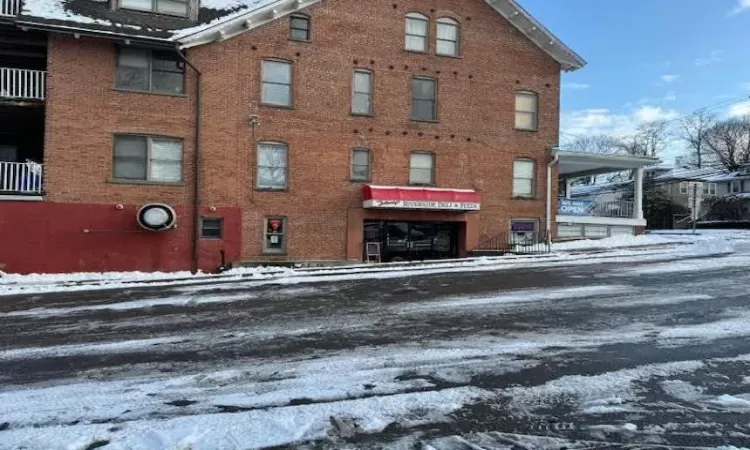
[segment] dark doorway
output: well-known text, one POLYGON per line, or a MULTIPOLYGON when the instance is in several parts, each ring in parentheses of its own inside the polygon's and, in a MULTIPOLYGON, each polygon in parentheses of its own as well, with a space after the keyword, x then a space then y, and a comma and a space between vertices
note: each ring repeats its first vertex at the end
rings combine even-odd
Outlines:
POLYGON ((407 261, 454 258, 458 257, 458 224, 449 222, 409 221, 374 221, 370 220, 364 222, 364 243, 380 243, 382 261, 407 261))

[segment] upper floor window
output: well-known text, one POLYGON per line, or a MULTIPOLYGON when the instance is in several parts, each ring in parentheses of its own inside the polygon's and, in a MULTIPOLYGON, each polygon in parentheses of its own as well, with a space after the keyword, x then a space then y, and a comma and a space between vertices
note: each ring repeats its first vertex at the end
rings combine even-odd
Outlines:
POLYGON ((530 160, 515 160, 513 166, 513 197, 534 197, 534 181, 535 163, 530 160))
POLYGON ((119 0, 120 8, 146 11, 172 15, 181 16, 188 16, 189 8, 189 0, 119 0))
POLYGON ((116 87, 121 89, 157 92, 175 94, 182 94, 184 90, 184 63, 175 52, 128 48, 120 48, 118 56, 116 74, 116 87))
POLYGON ((433 153, 425 152, 412 152, 410 155, 410 164, 409 183, 415 185, 431 185, 435 184, 435 156, 433 153))
POLYGON ((436 101, 437 93, 437 83, 435 79, 420 77, 414 77, 412 80, 412 120, 425 121, 437 121, 437 105, 436 101))
POLYGON ((439 18, 437 21, 437 40, 436 53, 439 55, 458 56, 459 52, 459 25, 457 21, 449 18, 439 18))
POLYGON ((174 138, 132 135, 116 135, 114 141, 113 170, 113 178, 123 180, 136 180, 160 182, 182 182, 183 140, 174 138))
POLYGON ((286 144, 269 142, 262 142, 258 144, 257 165, 257 181, 256 186, 260 189, 273 189, 282 190, 287 188, 288 184, 288 149, 286 144))
POLYGON ((287 61, 271 60, 262 60, 262 86, 261 101, 263 104, 280 106, 292 106, 292 63, 287 61))
POLYGON ((738 193, 742 192, 742 181, 738 180, 735 180, 730 182, 730 193, 738 193))
POLYGON ((352 150, 351 161, 351 180, 358 181, 369 181, 371 175, 370 150, 365 148, 357 148, 352 150))
POLYGON ((372 104, 373 76, 372 72, 361 70, 356 70, 354 73, 353 83, 352 114, 359 114, 368 115, 372 114, 372 104))
POLYGON ((290 16, 290 37, 292 40, 303 41, 311 41, 311 21, 309 16, 302 14, 294 14, 290 16))
POLYGON ((527 91, 516 91, 515 108, 515 128, 521 130, 535 131, 538 130, 538 97, 536 93, 527 91))
POLYGON ((679 187, 679 193, 682 195, 687 195, 688 193, 689 183, 687 182, 680 182, 679 187))
POLYGON ((417 13, 410 13, 406 15, 405 30, 405 49, 407 50, 423 52, 427 52, 429 20, 427 16, 417 13))

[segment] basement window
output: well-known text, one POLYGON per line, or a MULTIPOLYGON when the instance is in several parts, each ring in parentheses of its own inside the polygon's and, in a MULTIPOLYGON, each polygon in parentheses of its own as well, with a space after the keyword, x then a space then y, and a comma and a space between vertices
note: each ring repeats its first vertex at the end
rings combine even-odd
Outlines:
POLYGON ((215 217, 202 217, 201 220, 201 239, 222 239, 223 235, 223 218, 215 217))

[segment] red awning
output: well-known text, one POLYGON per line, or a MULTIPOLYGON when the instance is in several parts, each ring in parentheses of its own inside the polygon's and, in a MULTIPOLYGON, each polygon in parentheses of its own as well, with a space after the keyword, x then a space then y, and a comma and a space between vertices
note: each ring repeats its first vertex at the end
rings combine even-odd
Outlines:
POLYGON ((465 211, 480 211, 480 194, 473 190, 463 189, 448 189, 413 187, 398 187, 366 185, 363 189, 363 208, 393 209, 430 210, 465 211))

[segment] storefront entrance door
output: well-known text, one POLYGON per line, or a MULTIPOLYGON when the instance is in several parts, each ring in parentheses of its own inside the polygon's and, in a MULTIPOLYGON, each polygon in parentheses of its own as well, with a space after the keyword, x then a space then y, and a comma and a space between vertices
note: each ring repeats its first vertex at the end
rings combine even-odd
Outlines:
POLYGON ((456 223, 443 222, 409 221, 364 221, 364 242, 379 242, 381 246, 381 261, 403 261, 453 258, 458 257, 457 232, 458 227, 456 223))

